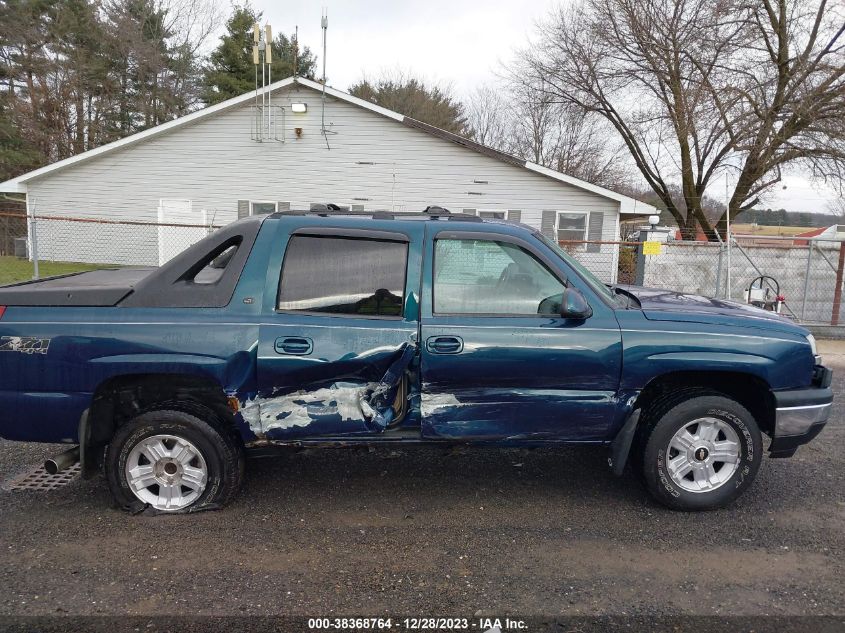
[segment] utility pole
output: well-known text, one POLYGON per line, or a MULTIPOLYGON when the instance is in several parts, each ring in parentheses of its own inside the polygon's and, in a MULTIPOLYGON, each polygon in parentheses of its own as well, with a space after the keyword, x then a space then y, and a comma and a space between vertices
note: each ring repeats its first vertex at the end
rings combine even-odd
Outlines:
POLYGON ((725 200, 726 208, 727 230, 727 260, 726 283, 726 298, 731 299, 731 239, 732 241, 731 232, 730 201, 729 190, 728 175, 726 171, 725 176, 725 200))

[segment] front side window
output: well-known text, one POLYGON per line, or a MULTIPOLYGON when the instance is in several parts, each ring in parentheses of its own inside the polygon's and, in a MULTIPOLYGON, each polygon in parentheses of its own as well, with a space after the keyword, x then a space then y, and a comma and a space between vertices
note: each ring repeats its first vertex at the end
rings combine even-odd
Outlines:
POLYGON ((383 317, 400 317, 403 311, 408 246, 405 242, 339 237, 296 235, 290 238, 285 255, 280 282, 278 310, 383 317))
POLYGON ((557 241, 582 241, 586 239, 587 217, 586 213, 570 213, 562 212, 557 214, 557 241))
POLYGON ((466 239, 440 239, 435 242, 433 298, 434 312, 440 314, 544 315, 559 315, 564 284, 543 264, 523 248, 506 242, 466 239))

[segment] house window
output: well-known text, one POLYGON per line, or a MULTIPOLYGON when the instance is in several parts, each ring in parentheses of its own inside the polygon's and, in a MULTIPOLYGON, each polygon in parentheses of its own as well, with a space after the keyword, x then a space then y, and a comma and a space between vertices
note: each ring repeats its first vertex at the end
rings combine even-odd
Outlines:
POLYGON ((277 211, 277 203, 269 201, 250 201, 250 215, 264 215, 274 213, 277 211))
POLYGON ((505 211, 492 211, 478 210, 478 216, 484 219, 497 219, 504 220, 506 217, 505 211))
POLYGON ((559 212, 557 216, 556 233, 558 241, 582 241, 587 239, 587 214, 574 212, 559 212))

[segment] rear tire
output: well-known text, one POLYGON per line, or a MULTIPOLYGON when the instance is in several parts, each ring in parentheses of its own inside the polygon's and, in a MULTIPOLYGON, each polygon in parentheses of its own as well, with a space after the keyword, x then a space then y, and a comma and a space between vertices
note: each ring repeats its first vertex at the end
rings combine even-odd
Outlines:
POLYGON ((641 467, 647 489, 656 500, 672 509, 691 511, 718 509, 732 503, 751 485, 759 469, 762 457, 762 439, 756 420, 742 405, 722 395, 698 393, 679 402, 669 403, 653 411, 642 440, 641 467))
POLYGON ((118 428, 106 451, 105 474, 111 492, 117 504, 128 510, 140 510, 147 506, 163 512, 174 512, 224 506, 233 498, 241 484, 244 460, 242 448, 210 411, 205 416, 202 409, 189 413, 171 408, 145 412, 118 428))

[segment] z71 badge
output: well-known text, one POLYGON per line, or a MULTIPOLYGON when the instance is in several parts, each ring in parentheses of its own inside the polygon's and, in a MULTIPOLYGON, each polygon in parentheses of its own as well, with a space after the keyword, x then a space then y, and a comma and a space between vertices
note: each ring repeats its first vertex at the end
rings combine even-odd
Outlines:
POLYGON ((48 348, 50 343, 50 339, 27 337, 4 336, 0 338, 0 352, 16 352, 26 354, 47 354, 48 348))

